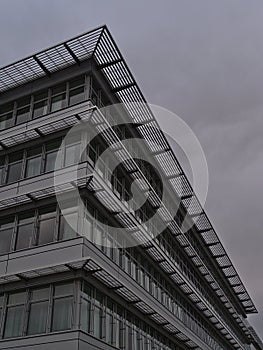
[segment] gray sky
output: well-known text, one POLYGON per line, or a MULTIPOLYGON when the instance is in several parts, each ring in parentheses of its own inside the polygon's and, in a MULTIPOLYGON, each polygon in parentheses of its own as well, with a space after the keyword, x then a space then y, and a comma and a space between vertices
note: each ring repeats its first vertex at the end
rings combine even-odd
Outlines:
POLYGON ((0 61, 1 66, 103 24, 107 24, 149 102, 168 108, 184 119, 197 135, 204 149, 209 166, 210 182, 207 204, 207 212, 259 311, 258 316, 251 316, 250 320, 263 338, 263 257, 262 253, 263 241, 262 227, 263 221, 262 206, 263 140, 262 134, 263 128, 263 2, 259 0, 214 0, 132 1, 28 0, 0 0, 0 40, 1 44, 0 61))

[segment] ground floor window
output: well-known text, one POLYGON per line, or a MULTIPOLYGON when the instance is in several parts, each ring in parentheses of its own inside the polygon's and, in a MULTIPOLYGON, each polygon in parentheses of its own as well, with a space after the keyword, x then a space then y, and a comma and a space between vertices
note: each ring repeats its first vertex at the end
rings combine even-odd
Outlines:
POLYGON ((30 288, 25 291, 8 293, 0 295, 0 309, 1 323, 3 326, 3 338, 11 338, 29 335, 42 334, 50 331, 61 331, 71 329, 73 324, 73 310, 74 282, 68 282, 66 283, 53 284, 39 288, 30 288))

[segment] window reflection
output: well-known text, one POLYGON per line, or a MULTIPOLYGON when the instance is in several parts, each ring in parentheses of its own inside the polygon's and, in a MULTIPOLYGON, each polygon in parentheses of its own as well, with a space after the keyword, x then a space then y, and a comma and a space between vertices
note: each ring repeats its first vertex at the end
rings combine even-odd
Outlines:
POLYGON ((14 217, 10 217, 12 218, 9 218, 0 222, 0 254, 8 253, 11 249, 12 238, 13 234, 14 226, 14 217))
POLYGON ((27 151, 26 169, 26 173, 25 176, 27 177, 36 176, 40 174, 41 170, 42 150, 42 148, 40 147, 35 148, 35 149, 27 151))
POLYGON ((47 91, 36 95, 34 95, 33 116, 33 119, 35 119, 44 115, 47 114, 48 110, 48 95, 47 91))
POLYGON ((62 85, 54 87, 52 90, 51 105, 51 112, 58 111, 56 110, 62 109, 66 107, 66 84, 62 84, 62 85))
POLYGON ((7 179, 7 183, 10 183, 18 181, 21 177, 22 173, 22 169, 23 153, 21 152, 19 153, 17 153, 10 156, 9 161, 7 179))
POLYGON ((25 309, 25 304, 24 306, 26 295, 25 291, 21 293, 11 293, 8 298, 8 303, 6 317, 4 336, 6 338, 21 336, 22 336, 23 332, 23 324, 25 309))
POLYGON ((46 244, 51 242, 54 241, 54 235, 56 227, 56 207, 52 207, 54 208, 47 208, 40 210, 39 216, 38 231, 37 244, 40 245, 46 244))
POLYGON ((29 120, 30 106, 30 97, 26 97, 28 98, 24 98, 18 101, 17 105, 16 120, 16 124, 20 124, 25 122, 29 120))
POLYGON ((34 213, 26 213, 28 214, 23 214, 19 215, 18 219, 18 223, 16 241, 16 250, 28 248, 28 247, 32 246, 33 242, 33 238, 34 220, 34 213))

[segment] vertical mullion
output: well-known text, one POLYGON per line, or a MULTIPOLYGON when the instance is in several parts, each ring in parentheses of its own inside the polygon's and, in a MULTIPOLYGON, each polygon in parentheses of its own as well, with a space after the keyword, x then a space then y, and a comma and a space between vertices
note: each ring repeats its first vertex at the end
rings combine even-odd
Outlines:
POLYGON ((26 289, 26 300, 24 306, 24 310, 25 314, 23 328, 22 332, 22 336, 25 336, 27 332, 27 328, 29 317, 29 303, 30 293, 30 289, 26 289))
POLYGON ((86 74, 88 75, 85 75, 85 100, 89 100, 91 97, 91 78, 90 74, 86 74))
POLYGON ((3 180, 2 184, 6 184, 7 179, 8 167, 9 155, 7 154, 5 155, 4 168, 2 178, 2 182, 3 180))
POLYGON ((46 146, 44 142, 42 145, 41 159, 40 174, 43 174, 44 173, 45 159, 45 150, 46 150, 45 146, 46 146))
POLYGON ((45 114, 49 114, 51 111, 51 88, 48 88, 47 91, 48 92, 47 97, 47 113, 45 114))
POLYGON ((33 108, 34 104, 33 99, 33 93, 30 98, 30 103, 29 114, 28 121, 32 120, 33 118, 33 108))
POLYGON ((38 244, 38 239, 39 223, 39 209, 35 209, 34 214, 34 219, 33 232, 31 246, 37 246, 38 244))
POLYGON ((54 237, 54 241, 59 241, 59 237, 60 223, 60 214, 59 205, 57 205, 56 208, 56 217, 55 224, 54 237))
POLYGON ((25 148, 23 152, 22 163, 21 172, 20 176, 20 180, 25 178, 26 167, 27 157, 27 151, 25 148))
POLYGON ((47 324, 47 332, 50 333, 52 328, 52 315, 54 300, 54 296, 53 298, 54 292, 54 285, 51 284, 49 288, 49 296, 48 307, 47 324))
POLYGON ((67 81, 66 84, 66 103, 65 104, 67 108, 69 105, 69 81, 67 81))
POLYGON ((17 121, 16 119, 17 115, 17 101, 14 102, 13 113, 13 126, 16 125, 17 121))
POLYGON ((2 317, 0 327, 0 338, 2 339, 4 336, 5 321, 7 312, 7 305, 8 299, 8 295, 6 292, 4 295, 4 300, 2 310, 2 317))
POLYGON ((78 280, 74 280, 73 285, 73 300, 72 305, 71 307, 73 308, 72 313, 72 321, 71 328, 74 329, 80 329, 80 309, 81 305, 80 300, 80 281, 78 280))
POLYGON ((18 216, 17 214, 15 215, 14 224, 12 238, 11 247, 11 251, 15 251, 16 247, 16 240, 18 228, 18 216))

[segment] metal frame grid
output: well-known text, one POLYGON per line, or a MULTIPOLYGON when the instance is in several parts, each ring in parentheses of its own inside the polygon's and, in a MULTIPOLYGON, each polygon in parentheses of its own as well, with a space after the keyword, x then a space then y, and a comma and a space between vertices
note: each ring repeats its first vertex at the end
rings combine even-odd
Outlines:
POLYGON ((179 330, 156 311, 151 308, 148 304, 133 293, 118 279, 110 275, 106 269, 98 264, 94 259, 88 257, 81 260, 71 261, 57 265, 53 265, 47 266, 33 270, 27 270, 12 274, 7 274, 0 277, 0 286, 11 282, 26 281, 36 278, 52 275, 58 273, 82 270, 86 271, 91 274, 109 288, 113 290, 123 298, 130 304, 131 304, 140 311, 150 318, 159 326, 160 326, 181 341, 190 348, 201 350, 197 344, 186 335, 179 330))
POLYGON ((153 147, 151 150, 165 175, 189 212, 191 216, 202 215, 198 219, 195 226, 212 257, 228 282, 229 286, 246 313, 253 313, 257 311, 243 284, 211 224, 194 193, 192 188, 163 133, 160 129, 149 107, 145 106, 146 101, 107 27, 104 25, 86 33, 19 61, 4 67, 0 69, 0 93, 41 77, 50 75, 55 72, 71 65, 78 64, 87 59, 93 57, 112 88, 112 92, 116 94, 121 102, 124 103, 133 120, 138 123, 146 123, 151 127, 151 135, 143 124, 137 129, 147 141, 158 140, 160 147, 153 147), (133 102, 142 104, 134 106, 133 102), (216 242, 216 246, 211 242, 216 242))

